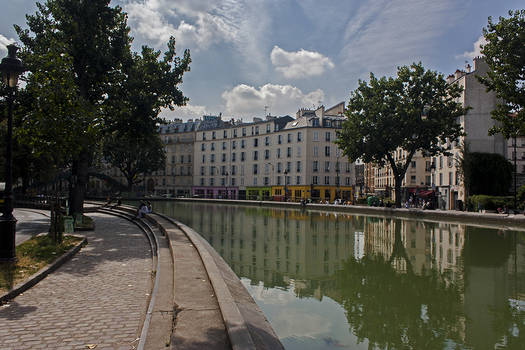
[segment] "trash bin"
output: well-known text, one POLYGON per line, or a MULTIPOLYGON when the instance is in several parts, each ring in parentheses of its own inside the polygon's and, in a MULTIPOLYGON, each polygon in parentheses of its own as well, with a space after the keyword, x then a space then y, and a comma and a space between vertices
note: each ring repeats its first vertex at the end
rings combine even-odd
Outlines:
POLYGON ((63 223, 63 231, 65 234, 69 234, 74 232, 74 222, 73 217, 69 216, 64 216, 62 217, 63 223))

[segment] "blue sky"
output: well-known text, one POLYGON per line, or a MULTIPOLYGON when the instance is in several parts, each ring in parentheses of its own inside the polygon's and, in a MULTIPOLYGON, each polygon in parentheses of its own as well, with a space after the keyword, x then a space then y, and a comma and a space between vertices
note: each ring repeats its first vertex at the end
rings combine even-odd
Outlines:
MULTIPOLYGON (((178 53, 189 47, 192 57, 191 71, 185 74, 182 90, 190 99, 188 106, 163 113, 168 118, 181 117, 185 119, 199 117, 203 114, 216 114, 248 120, 265 114, 265 106, 272 115, 292 115, 300 108, 310 108, 322 104, 329 106, 348 99, 350 91, 356 88, 359 79, 367 79, 370 71, 378 76, 395 74, 396 67, 420 60, 428 68, 448 75, 472 60, 488 17, 507 15, 508 10, 523 8, 523 0, 240 0, 213 1, 209 0, 112 0, 111 5, 120 5, 129 15, 128 22, 137 52, 143 43, 163 50, 170 35, 176 36, 178 53)), ((0 58, 6 55, 5 45, 11 40, 17 40, 12 24, 25 25, 25 13, 35 13, 35 0, 1 0, 3 9, 0 15, 0 58)))

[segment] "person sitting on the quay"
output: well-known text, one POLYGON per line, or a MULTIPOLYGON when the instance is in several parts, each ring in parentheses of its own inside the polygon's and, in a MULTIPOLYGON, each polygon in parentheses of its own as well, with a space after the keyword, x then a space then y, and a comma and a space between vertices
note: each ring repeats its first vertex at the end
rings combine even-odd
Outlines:
POLYGON ((147 214, 152 212, 151 203, 149 202, 145 203, 144 201, 141 201, 137 213, 137 218, 141 218, 145 216, 147 214))

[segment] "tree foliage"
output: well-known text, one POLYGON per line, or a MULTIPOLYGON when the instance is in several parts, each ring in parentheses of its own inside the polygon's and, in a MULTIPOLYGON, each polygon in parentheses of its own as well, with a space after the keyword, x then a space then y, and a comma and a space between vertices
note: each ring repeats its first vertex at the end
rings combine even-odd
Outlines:
POLYGON ((477 195, 481 194, 485 195, 502 196, 508 194, 512 181, 513 166, 504 156, 494 153, 468 152, 463 153, 460 163, 461 171, 466 190, 469 195, 477 195))
POLYGON ((407 169, 416 151, 421 151, 428 155, 447 153, 445 141, 457 139, 462 133, 462 128, 456 119, 467 112, 455 99, 460 96, 461 88, 457 84, 448 85, 441 74, 424 68, 421 63, 398 68, 397 77, 377 79, 371 72, 370 82, 360 81, 357 89, 351 93, 350 99, 346 112, 347 119, 336 143, 343 149, 344 153, 352 161, 359 159, 381 165, 387 164, 391 167, 395 179, 396 197, 396 206, 400 207, 401 193, 401 185, 407 169), (403 159, 394 155, 398 148, 407 151, 407 157, 403 159))
POLYGON ((187 100, 178 87, 182 81, 182 74, 189 70, 190 56, 187 49, 182 58, 176 57, 174 37, 168 42, 168 49, 160 60, 161 53, 146 46, 142 48, 141 54, 134 54, 130 65, 124 69, 126 78, 112 93, 108 104, 111 110, 110 117, 106 124, 107 135, 104 141, 103 154, 106 161, 120 170, 128 182, 128 191, 136 183, 140 174, 154 171, 163 168, 165 163, 165 154, 163 145, 158 135, 158 124, 163 121, 158 117, 161 107, 173 108, 174 105, 183 105, 187 100))
POLYGON ((500 121, 490 131, 492 135, 500 132, 507 138, 525 134, 525 10, 509 11, 509 18, 500 17, 498 22, 493 21, 489 16, 487 27, 482 30, 487 43, 480 49, 490 69, 485 77, 477 77, 486 86, 489 91, 494 91, 502 101, 492 113, 493 119, 500 121))
POLYGON ((37 13, 27 16, 27 29, 15 26, 23 46, 21 57, 29 70, 23 102, 25 109, 21 112, 22 127, 18 134, 27 140, 37 153, 52 155, 54 162, 60 166, 71 166, 70 193, 71 210, 75 213, 82 212, 83 200, 88 178, 88 168, 106 135, 110 143, 118 137, 129 138, 123 142, 129 144, 131 135, 141 134, 133 140, 144 140, 155 132, 159 121, 157 117, 161 108, 184 104, 187 100, 177 86, 181 83, 183 73, 189 70, 190 56, 187 50, 182 58, 176 56, 174 38, 170 39, 167 51, 160 60, 160 53, 144 46, 141 55, 131 53, 129 30, 126 15, 119 6, 109 7, 110 0, 47 0, 44 4, 37 3, 37 13))

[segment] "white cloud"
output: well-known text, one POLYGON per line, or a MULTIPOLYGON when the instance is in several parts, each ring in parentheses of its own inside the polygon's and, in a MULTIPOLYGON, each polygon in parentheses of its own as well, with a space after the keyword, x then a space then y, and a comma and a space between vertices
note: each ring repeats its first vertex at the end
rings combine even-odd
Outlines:
POLYGON ((302 78, 321 75, 325 70, 334 68, 333 62, 327 57, 317 52, 309 51, 302 49, 295 52, 288 52, 277 46, 274 46, 270 55, 272 63, 276 68, 276 70, 283 74, 287 78, 302 78))
POLYGON ((324 92, 320 89, 315 90, 305 94, 299 88, 289 85, 284 85, 266 84, 258 88, 248 85, 242 84, 234 87, 233 89, 223 92, 222 97, 226 103, 226 114, 234 116, 259 116, 264 115, 265 106, 269 106, 269 112, 273 115, 279 115, 294 114, 299 108, 317 106, 320 102, 324 100, 324 92))
POLYGON ((478 38, 478 40, 474 43, 473 48, 473 50, 469 52, 465 51, 462 55, 458 55, 457 58, 461 58, 461 57, 473 59, 482 55, 481 52, 481 46, 482 46, 488 43, 483 35, 478 38))
POLYGON ((168 109, 163 109, 160 114, 160 117, 170 120, 177 118, 183 119, 183 120, 200 118, 204 115, 210 114, 206 106, 198 105, 194 105, 188 104, 185 106, 179 107, 175 107, 175 110, 172 111, 168 109))
POLYGON ((0 59, 6 56, 7 54, 7 45, 14 43, 15 43, 15 40, 13 39, 9 39, 4 36, 1 33, 0 35, 0 59))

